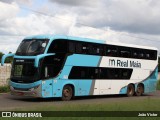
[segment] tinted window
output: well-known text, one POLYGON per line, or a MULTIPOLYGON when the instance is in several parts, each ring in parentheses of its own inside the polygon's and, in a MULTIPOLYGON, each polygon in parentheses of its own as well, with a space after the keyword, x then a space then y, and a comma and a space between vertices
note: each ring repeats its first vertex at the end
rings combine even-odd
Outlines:
POLYGON ((119 49, 119 55, 120 57, 124 57, 129 58, 131 54, 130 49, 131 48, 127 48, 121 47, 119 49))
POLYGON ((152 50, 151 52, 150 50, 150 60, 156 60, 157 58, 157 51, 152 50))
POLYGON ((82 44, 80 43, 76 43, 76 53, 82 53, 82 44))
POLYGON ((94 44, 90 44, 89 49, 89 54, 98 55, 104 55, 103 52, 104 54, 104 50, 102 45, 94 44))
POLYGON ((67 41, 65 40, 54 40, 51 44, 48 50, 48 53, 67 53, 67 47, 68 49, 67 41))
POLYGON ((54 40, 50 46, 48 52, 51 53, 66 53, 81 54, 96 55, 103 56, 120 57, 128 58, 143 59, 156 60, 157 58, 157 51, 153 50, 142 49, 138 48, 133 48, 120 46, 110 45, 101 44, 88 42, 77 41, 67 40, 54 40))
POLYGON ((75 47, 75 42, 71 41, 69 41, 68 49, 69 53, 75 53, 75 49, 76 45, 75 47))
POLYGON ((38 74, 38 69, 34 67, 34 59, 23 59, 25 60, 21 59, 14 59, 13 64, 13 66, 11 74, 11 81, 16 82, 27 83, 31 83, 37 81, 39 77, 38 74))
POLYGON ((57 54, 52 56, 48 56, 41 60, 41 68, 40 66, 41 70, 41 79, 45 79, 55 77, 58 75, 59 75, 60 72, 63 67, 64 64, 67 56, 66 55, 66 54, 57 53, 57 54))
POLYGON ((132 69, 120 68, 110 68, 94 67, 86 67, 74 66, 71 70, 71 71, 69 75, 69 79, 130 79, 131 75, 133 70, 132 69))
POLYGON ((106 54, 107 56, 111 56, 116 57, 118 52, 117 48, 114 46, 106 46, 106 54))
POLYGON ((35 39, 31 40, 29 39, 27 40, 23 40, 21 44, 19 46, 17 52, 16 50, 16 55, 36 55, 44 53, 46 47, 48 42, 48 40, 44 39, 35 39))
POLYGON ((69 75, 69 79, 88 79, 89 77, 89 73, 88 75, 89 72, 87 67, 82 67, 76 66, 78 67, 73 67, 71 71, 71 74, 69 75))

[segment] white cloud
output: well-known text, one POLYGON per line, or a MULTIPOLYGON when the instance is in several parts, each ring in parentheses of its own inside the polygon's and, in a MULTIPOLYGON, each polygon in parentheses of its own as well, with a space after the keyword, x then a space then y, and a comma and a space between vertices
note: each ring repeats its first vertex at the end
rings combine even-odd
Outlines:
MULTIPOLYGON (((14 17, 18 14, 19 10, 18 6, 15 4, 14 3, 11 5, 1 2, 0 3, 0 10, 1 8, 0 16, 0 20, 1 22, 5 21, 7 21, 9 19, 14 17)), ((0 25, 1 24, 3 23, 0 23, 0 25)))
MULTIPOLYGON (((22 16, 17 15, 23 10, 19 6, 21 3, 16 0, 12 0, 8 3, 0 2, 0 7, 2 12, 0 12, 0 34, 15 35, 24 35, 24 37, 1 36, 0 50, 6 53, 10 51, 16 52, 15 51, 20 42, 25 36, 39 34, 67 34, 75 36, 86 37, 90 38, 101 39, 109 41, 129 43, 136 44, 146 45, 160 47, 160 42, 149 41, 132 37, 129 37, 130 35, 140 37, 156 40, 160 40, 160 34, 159 36, 160 30, 159 24, 160 18, 160 8, 159 10, 160 3, 159 1, 149 0, 136 0, 132 1, 124 0, 118 1, 120 0, 104 0, 98 1, 86 0, 86 2, 69 0, 65 1, 61 0, 60 1, 56 0, 52 3, 46 3, 39 7, 37 10, 52 15, 53 17, 37 14, 33 12, 29 12, 29 14, 22 16), (95 29, 82 25, 85 24, 90 26, 94 26, 100 28, 100 29, 95 29), (82 24, 77 24, 81 22, 82 24), (101 29, 105 29, 103 30, 99 30, 101 29)), ((27 5, 30 4, 30 0, 27 2, 23 0, 22 3, 27 5)))
POLYGON ((74 6, 95 6, 98 4, 96 3, 100 3, 96 0, 87 0, 83 1, 77 0, 50 0, 50 2, 56 3, 69 6, 69 7, 74 6))
POLYGON ((56 0, 52 1, 52 2, 54 6, 55 1, 59 6, 58 12, 64 9, 69 9, 70 11, 69 12, 77 13, 78 16, 77 21, 91 26, 95 26, 101 28, 105 26, 109 27, 115 30, 122 31, 124 31, 136 33, 159 34, 160 32, 160 22, 159 24, 160 18, 160 10, 159 5, 160 7, 160 1, 152 0, 101 0, 97 1, 87 0, 83 1, 63 0, 56 0))

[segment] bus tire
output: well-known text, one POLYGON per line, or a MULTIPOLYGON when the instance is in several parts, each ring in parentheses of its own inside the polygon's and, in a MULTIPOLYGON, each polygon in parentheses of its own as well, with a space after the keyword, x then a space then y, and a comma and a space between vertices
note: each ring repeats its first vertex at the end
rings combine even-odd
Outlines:
POLYGON ((135 91, 134 85, 133 84, 129 84, 127 88, 127 96, 130 97, 134 95, 135 91))
POLYGON ((135 95, 136 93, 136 96, 141 96, 142 95, 144 91, 144 87, 143 84, 138 84, 136 91, 135 95))
POLYGON ((73 96, 73 90, 71 86, 69 85, 65 85, 62 92, 62 99, 63 101, 67 101, 71 100, 71 99, 73 96))

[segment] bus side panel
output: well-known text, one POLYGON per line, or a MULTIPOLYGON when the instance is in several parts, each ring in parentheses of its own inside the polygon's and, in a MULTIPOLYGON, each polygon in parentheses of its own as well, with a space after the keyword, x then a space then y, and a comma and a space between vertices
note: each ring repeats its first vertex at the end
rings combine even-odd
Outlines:
MULTIPOLYGON (((101 56, 89 55, 85 55, 76 54, 72 55, 68 57, 65 65, 70 66, 88 66, 95 67, 99 66, 101 60, 101 56)), ((90 89, 94 88, 94 84, 92 84, 96 81, 95 80, 89 79, 77 79, 73 80, 75 84, 76 81, 75 89, 76 90, 75 92, 75 96, 93 95, 93 92, 91 93, 92 92, 90 91, 94 91, 90 89), (78 86, 77 84, 78 81, 78 86)), ((67 75, 69 75, 70 71, 70 69, 68 74, 66 72, 66 76, 67 75)), ((64 73, 63 74, 64 76, 64 73)))
POLYGON ((74 54, 70 56, 68 56, 68 57, 65 64, 67 66, 84 66, 95 67, 99 66, 99 64, 101 56, 91 55, 86 55, 78 54, 74 54))
POLYGON ((53 93, 52 88, 52 79, 48 79, 50 80, 42 80, 42 96, 43 98, 52 97, 52 93, 53 95, 52 91, 53 93))
MULTIPOLYGON (((156 91, 156 86, 158 78, 158 67, 156 67, 156 69, 151 73, 149 75, 146 79, 142 80, 133 80, 128 83, 128 84, 131 83, 135 84, 135 91, 137 87, 137 86, 139 83, 143 83, 144 85, 144 93, 147 93, 156 91)), ((127 92, 127 85, 123 87, 122 87, 119 92, 119 94, 126 94, 127 92)))
POLYGON ((152 74, 151 72, 151 74, 147 79, 143 81, 144 87, 144 93, 152 92, 156 91, 156 87, 158 78, 158 66, 155 70, 155 72, 154 70, 152 74))
POLYGON ((69 80, 68 77, 69 73, 70 73, 72 66, 64 66, 63 70, 62 70, 60 75, 53 79, 53 97, 61 97, 62 95, 62 91, 64 86, 68 84, 74 86, 75 95, 76 94, 78 94, 78 87, 77 87, 78 85, 78 81, 76 80, 69 80))

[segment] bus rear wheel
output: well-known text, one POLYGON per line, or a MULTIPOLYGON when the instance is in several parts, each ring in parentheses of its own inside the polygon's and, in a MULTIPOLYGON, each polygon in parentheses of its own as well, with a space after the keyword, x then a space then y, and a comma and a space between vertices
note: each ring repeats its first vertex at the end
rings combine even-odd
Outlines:
POLYGON ((141 96, 143 94, 144 90, 144 88, 142 84, 138 84, 136 92, 136 96, 141 96))
POLYGON ((73 96, 73 91, 71 86, 67 85, 65 86, 64 87, 62 93, 62 99, 63 101, 67 101, 71 100, 71 99, 73 96))
POLYGON ((135 92, 134 85, 130 84, 129 84, 127 88, 127 96, 129 97, 133 96, 135 92))

